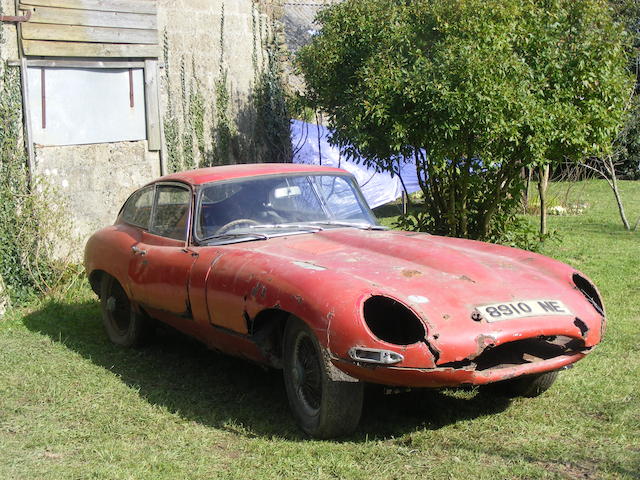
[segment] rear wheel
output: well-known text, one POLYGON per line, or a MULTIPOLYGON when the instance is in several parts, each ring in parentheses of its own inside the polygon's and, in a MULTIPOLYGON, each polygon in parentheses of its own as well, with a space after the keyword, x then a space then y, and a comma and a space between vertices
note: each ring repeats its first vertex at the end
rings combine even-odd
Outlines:
POLYGON ((554 371, 544 373, 531 375, 527 375, 508 380, 487 385, 487 389, 491 392, 500 395, 508 397, 535 397, 540 395, 551 387, 558 375, 558 371, 554 371))
POLYGON ((132 308, 131 303, 125 291, 116 279, 110 276, 105 276, 101 282, 100 297, 103 323, 110 340, 114 343, 118 345, 129 347, 140 345, 143 341, 147 339, 151 330, 151 326, 149 320, 142 314, 137 312, 132 308))
POLYGON ((285 385, 291 409, 300 427, 308 434, 317 438, 329 438, 349 434, 355 430, 360 420, 363 400, 363 384, 359 382, 334 381, 330 376, 330 361, 324 353, 311 329, 304 322, 292 316, 286 326, 284 336, 284 360, 283 365, 285 385))

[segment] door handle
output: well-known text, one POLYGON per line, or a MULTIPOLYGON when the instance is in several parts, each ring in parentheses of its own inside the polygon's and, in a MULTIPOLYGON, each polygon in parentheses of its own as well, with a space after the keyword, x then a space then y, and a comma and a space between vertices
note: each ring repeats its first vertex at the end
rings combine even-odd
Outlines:
POLYGON ((131 248, 134 254, 134 255, 139 254, 142 256, 146 255, 147 251, 147 250, 142 249, 135 245, 131 247, 131 248))

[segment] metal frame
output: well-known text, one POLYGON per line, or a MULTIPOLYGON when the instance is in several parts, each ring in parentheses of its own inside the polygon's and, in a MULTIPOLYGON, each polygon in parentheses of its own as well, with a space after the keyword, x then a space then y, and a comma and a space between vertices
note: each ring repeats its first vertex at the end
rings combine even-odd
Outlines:
POLYGON ((105 59, 101 60, 91 59, 41 58, 27 58, 19 51, 20 59, 7 61, 8 66, 19 67, 21 72, 23 104, 23 112, 26 149, 28 153, 28 162, 30 181, 35 167, 35 151, 32 140, 31 117, 29 109, 28 80, 28 67, 53 68, 119 69, 143 69, 146 112, 145 115, 148 151, 158 151, 160 159, 160 172, 163 176, 167 171, 167 158, 166 145, 163 133, 162 118, 160 112, 159 69, 162 65, 156 60, 115 60, 105 59))

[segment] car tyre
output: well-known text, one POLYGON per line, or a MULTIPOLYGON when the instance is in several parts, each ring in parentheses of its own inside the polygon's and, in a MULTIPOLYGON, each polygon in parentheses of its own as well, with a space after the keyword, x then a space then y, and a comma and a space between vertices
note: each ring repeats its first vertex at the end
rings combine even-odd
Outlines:
POLYGON ((316 438, 331 438, 350 434, 356 429, 360 419, 362 410, 364 384, 360 382, 332 380, 330 373, 332 366, 328 357, 324 352, 312 330, 303 322, 292 316, 287 323, 284 334, 283 368, 285 385, 290 407, 299 426, 309 435, 316 438))
POLYGON ((544 373, 531 375, 527 375, 504 381, 494 383, 487 386, 491 393, 495 393, 502 396, 511 397, 536 397, 540 395, 550 388, 555 381, 558 375, 559 371, 553 371, 544 373))
POLYGON ((132 347, 140 345, 149 338, 152 328, 150 320, 144 315, 135 311, 132 307, 131 303, 126 293, 120 284, 115 278, 105 275, 101 283, 100 296, 103 324, 110 340, 115 344, 126 347, 132 347))

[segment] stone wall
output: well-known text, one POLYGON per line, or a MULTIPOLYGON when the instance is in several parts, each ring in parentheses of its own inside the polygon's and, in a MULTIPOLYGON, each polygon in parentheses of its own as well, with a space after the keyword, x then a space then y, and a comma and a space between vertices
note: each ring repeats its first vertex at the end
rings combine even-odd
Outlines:
POLYGON ((264 69, 267 62, 266 44, 270 41, 273 5, 279 1, 227 0, 159 0, 159 21, 164 43, 161 98, 165 119, 165 140, 167 145, 170 167, 181 169, 228 163, 241 163, 253 161, 246 146, 250 141, 253 120, 252 95, 257 75, 264 69))
POLYGON ((64 197, 67 212, 76 220, 69 223, 70 237, 83 246, 86 239, 93 231, 113 223, 121 205, 134 190, 160 175, 160 166, 158 154, 147 150, 147 141, 141 141, 72 146, 41 146, 36 149, 37 172, 64 197))
MULTIPOLYGON (((17 58, 17 51, 16 30, 14 24, 8 23, 2 23, 0 26, 1 31, 0 36, 0 40, 2 44, 1 52, 2 50, 1 60, 13 59, 17 58)), ((2 11, 2 15, 16 15, 15 10, 15 4, 14 0, 0 0, 0 10, 2 11)))
MULTIPOLYGON (((164 58, 160 58, 160 82, 161 114, 165 123, 167 151, 177 157, 166 159, 167 163, 183 169, 207 163, 224 163, 215 158, 217 125, 227 115, 233 138, 228 162, 252 161, 242 149, 240 140, 250 134, 251 113, 251 95, 256 75, 267 62, 265 46, 270 36, 271 26, 270 14, 281 0, 158 0, 158 17, 161 42, 164 46, 164 58), (220 94, 221 84, 225 89, 229 106, 220 112, 220 94), (226 71, 226 83, 221 81, 226 71)), ((160 153, 147 151, 147 141, 70 146, 35 146, 35 174, 46 178, 60 193, 70 211, 70 229, 77 240, 80 254, 87 236, 96 229, 112 223, 121 205, 131 192, 160 174, 160 153)), ((3 38, 2 55, 4 60, 18 59, 16 27, 12 24, 3 24, 2 29, 3 38)), ((14 0, 0 0, 4 15, 15 15, 14 0)))

